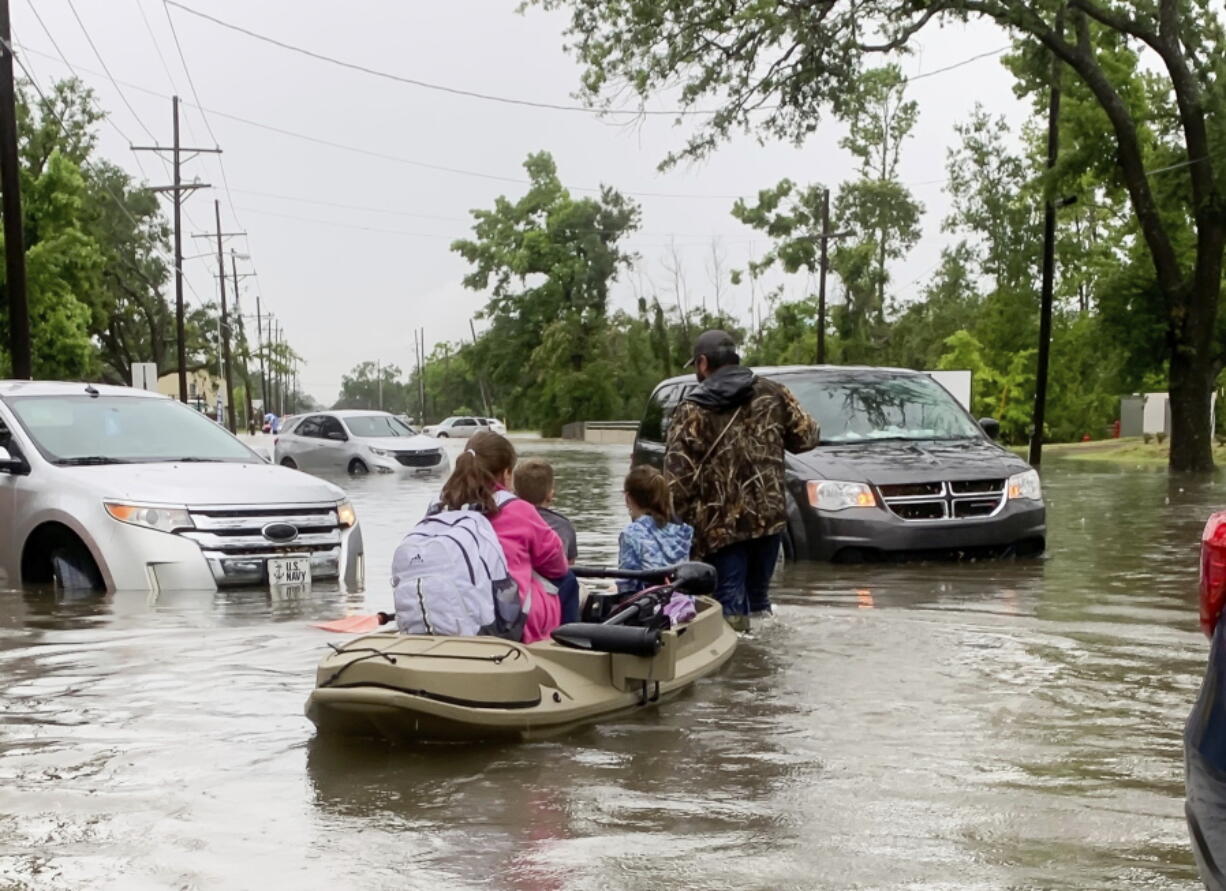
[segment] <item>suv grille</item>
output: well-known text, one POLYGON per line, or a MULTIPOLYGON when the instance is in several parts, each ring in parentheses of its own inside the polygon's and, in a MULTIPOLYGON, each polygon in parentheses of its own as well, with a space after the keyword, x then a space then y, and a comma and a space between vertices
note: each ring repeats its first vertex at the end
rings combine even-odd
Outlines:
POLYGON ((197 542, 212 569, 218 585, 263 584, 267 582, 266 559, 276 557, 306 555, 311 558, 312 576, 316 578, 337 577, 339 572, 342 536, 334 503, 277 508, 203 507, 188 510, 197 528, 180 531, 179 535, 197 542), (287 524, 296 528, 298 535, 291 540, 270 540, 262 531, 271 524, 287 524))
POLYGON ((443 453, 439 450, 431 450, 427 451, 396 452, 395 456, 400 465, 411 467, 433 467, 440 463, 443 453))
POLYGON ((884 506, 900 519, 918 522, 979 518, 993 516, 1002 506, 1005 496, 1005 481, 1001 479, 891 484, 877 486, 884 506))

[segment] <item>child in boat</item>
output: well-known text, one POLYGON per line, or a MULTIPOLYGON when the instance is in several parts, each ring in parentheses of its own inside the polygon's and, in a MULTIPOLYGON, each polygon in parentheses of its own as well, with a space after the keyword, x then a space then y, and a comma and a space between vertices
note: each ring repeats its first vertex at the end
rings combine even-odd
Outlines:
POLYGON ((448 510, 458 510, 473 504, 486 515, 502 547, 510 575, 519 587, 521 601, 531 599, 523 631, 523 643, 546 639, 561 622, 562 609, 558 595, 547 591, 537 576, 547 579, 560 579, 571 575, 561 541, 529 502, 519 498, 504 500, 500 507, 498 493, 508 491, 517 457, 510 440, 492 431, 481 431, 469 439, 464 450, 456 459, 453 471, 442 490, 441 503, 448 510))
MULTIPOLYGON (((693 538, 692 526, 672 520, 672 500, 666 479, 655 467, 640 465, 632 469, 624 480, 624 497, 632 521, 623 530, 619 539, 619 567, 623 569, 641 570, 667 567, 688 560, 693 538)), ((633 591, 645 587, 644 583, 624 579, 617 584, 620 591, 633 591)))
MULTIPOLYGON (((545 459, 529 458, 517 463, 513 475, 514 490, 516 495, 534 506, 540 516, 558 536, 562 543, 569 566, 577 560, 577 537, 574 527, 565 516, 550 508, 556 496, 552 466, 545 459)), ((580 617, 580 593, 578 580, 571 572, 564 577, 555 579, 544 579, 546 590, 557 592, 561 605, 561 620, 563 624, 578 621, 580 617)))
POLYGON ((513 475, 514 491, 516 495, 534 506, 541 517, 555 532, 562 541, 568 562, 573 565, 577 558, 577 537, 574 527, 566 517, 552 508, 556 494, 553 469, 547 460, 536 458, 529 458, 517 463, 513 475))

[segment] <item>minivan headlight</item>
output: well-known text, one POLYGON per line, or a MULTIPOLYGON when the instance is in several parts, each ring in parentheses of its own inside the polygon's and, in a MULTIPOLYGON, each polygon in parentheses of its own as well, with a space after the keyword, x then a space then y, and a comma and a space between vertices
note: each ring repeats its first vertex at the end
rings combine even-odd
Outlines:
POLYGON ((185 507, 175 506, 144 505, 115 502, 104 502, 104 508, 111 517, 121 522, 169 533, 184 529, 196 528, 194 522, 185 507))
POLYGON ((356 514, 352 504, 348 501, 343 501, 338 503, 337 508, 337 513, 338 525, 344 528, 353 527, 356 523, 356 514))
POLYGON ((815 480, 807 482, 807 491, 809 502, 817 510, 836 511, 856 507, 873 507, 877 504, 875 496, 870 487, 866 483, 828 480, 815 480))
POLYGON ((1007 493, 1009 500, 1024 499, 1039 501, 1042 497, 1040 477, 1036 470, 1031 469, 1011 476, 1007 482, 1007 493))

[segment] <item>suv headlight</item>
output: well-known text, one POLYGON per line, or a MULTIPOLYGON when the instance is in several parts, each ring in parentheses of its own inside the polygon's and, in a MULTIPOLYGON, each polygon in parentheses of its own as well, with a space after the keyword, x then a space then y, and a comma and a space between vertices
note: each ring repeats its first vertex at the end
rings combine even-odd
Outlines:
POLYGON ((185 507, 175 506, 144 505, 115 502, 104 502, 104 508, 111 517, 121 522, 169 533, 196 527, 185 507))
POLYGON ((337 511, 338 525, 344 528, 353 527, 356 523, 356 513, 351 503, 348 500, 337 503, 337 511))
POLYGON ((1009 500, 1026 499, 1038 501, 1042 499, 1041 483, 1038 471, 1031 469, 1011 476, 1007 482, 1007 496, 1009 500))
POLYGON ((856 507, 873 507, 877 505, 876 498, 869 485, 864 483, 828 480, 816 480, 807 482, 807 492, 810 505, 820 510, 835 511, 856 507))
POLYGON ((371 446, 368 447, 371 454, 380 457, 388 457, 392 454, 390 451, 371 446))

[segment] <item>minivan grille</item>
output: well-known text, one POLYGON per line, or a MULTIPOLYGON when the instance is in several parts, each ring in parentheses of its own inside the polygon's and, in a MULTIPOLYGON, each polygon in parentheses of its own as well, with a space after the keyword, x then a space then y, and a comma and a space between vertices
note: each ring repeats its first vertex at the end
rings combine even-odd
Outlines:
POLYGON ((981 480, 886 484, 877 487, 883 503, 894 515, 905 521, 920 522, 981 518, 994 515, 1002 506, 1005 496, 1005 482, 1002 478, 981 480))

